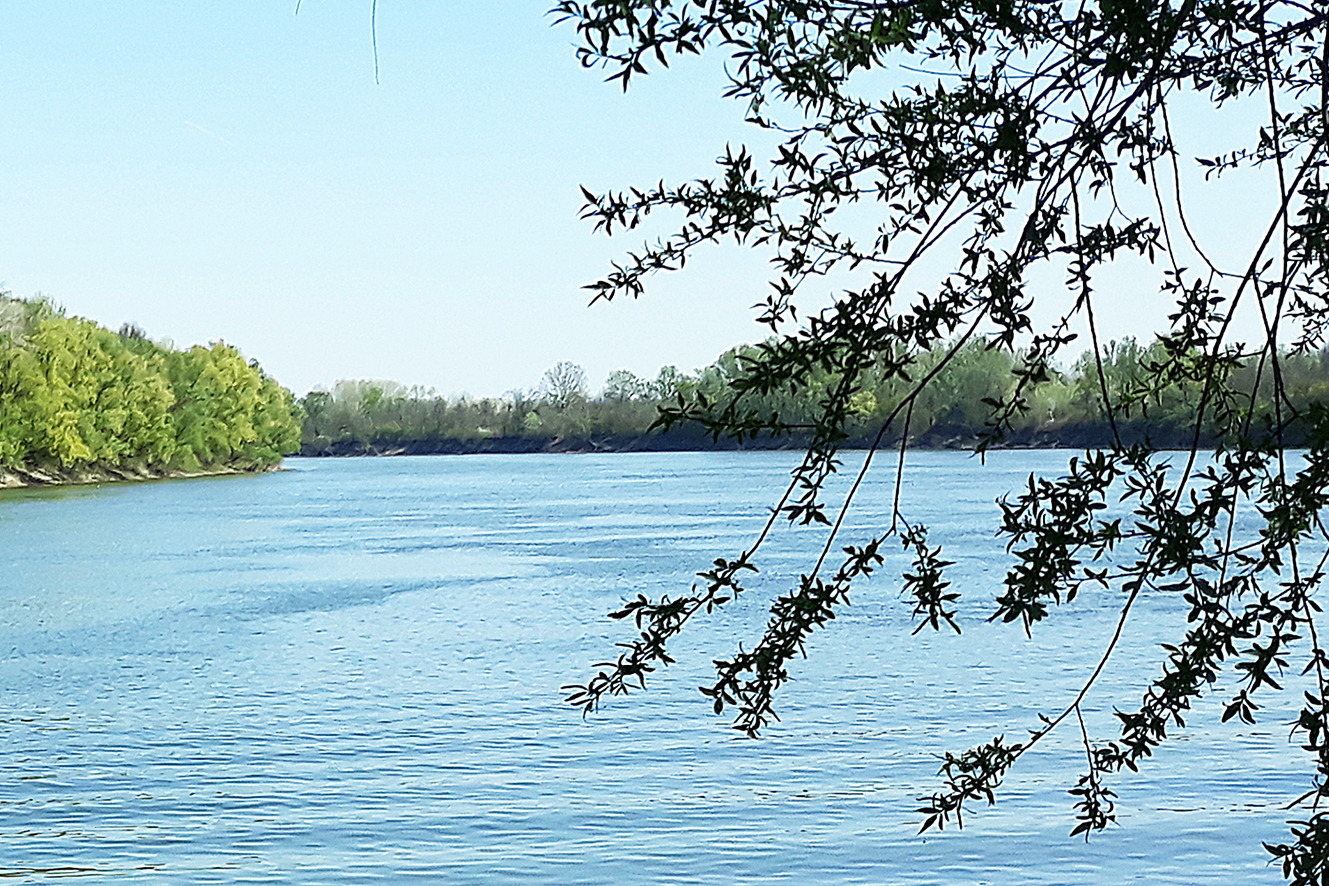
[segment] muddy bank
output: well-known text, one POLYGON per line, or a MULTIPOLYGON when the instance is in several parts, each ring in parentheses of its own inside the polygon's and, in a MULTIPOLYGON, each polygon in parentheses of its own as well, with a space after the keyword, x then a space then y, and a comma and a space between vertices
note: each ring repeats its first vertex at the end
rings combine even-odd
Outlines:
POLYGON ((267 472, 279 469, 279 465, 263 466, 215 465, 190 471, 156 466, 119 466, 92 464, 70 467, 50 466, 0 467, 0 489, 7 489, 73 485, 94 485, 106 483, 133 482, 166 479, 179 479, 267 472))
MULTIPOLYGON (((761 436, 739 442, 726 438, 715 441, 699 428, 683 427, 666 432, 578 437, 543 437, 521 436, 462 439, 387 440, 330 440, 324 437, 305 441, 299 454, 308 457, 344 457, 365 456, 617 452, 756 451, 805 449, 809 441, 805 435, 761 436)), ((993 449, 1101 449, 1113 446, 1113 432, 1107 425, 1076 425, 1064 424, 1015 431, 988 445, 993 449)), ((920 450, 974 450, 983 442, 980 431, 961 425, 939 424, 913 436, 909 447, 920 450)), ((1137 422, 1120 424, 1118 430, 1122 444, 1145 444, 1156 449, 1188 449, 1193 439, 1193 429, 1158 428, 1137 422)), ((874 442, 873 435, 852 435, 839 444, 845 450, 870 448, 874 442)), ((888 434, 879 445, 888 449, 899 445, 899 437, 888 434)), ((1216 441, 1212 434, 1204 434, 1198 442, 1202 448, 1211 448, 1216 441)))

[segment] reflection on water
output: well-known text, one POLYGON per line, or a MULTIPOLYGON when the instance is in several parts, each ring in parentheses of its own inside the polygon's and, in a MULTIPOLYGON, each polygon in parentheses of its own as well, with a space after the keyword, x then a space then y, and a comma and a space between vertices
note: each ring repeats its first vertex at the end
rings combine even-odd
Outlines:
MULTIPOLYGON (((957 453, 918 454, 907 500, 956 564, 953 580, 968 595, 963 636, 910 634, 908 612, 888 571, 858 589, 845 614, 814 640, 778 710, 784 718, 762 741, 738 740, 696 692, 713 656, 755 639, 765 616, 762 590, 778 592, 806 566, 812 535, 778 532, 752 593, 678 643, 678 666, 653 680, 651 691, 584 721, 560 703, 560 688, 611 652, 626 626, 599 617, 624 597, 685 589, 697 569, 744 546, 793 462, 787 453, 292 460, 280 475, 0 495, 0 681, 0 876, 24 883, 69 878, 195 883, 905 883, 1279 883, 1258 842, 1285 840, 1283 805, 1304 790, 1305 761, 1287 743, 1288 712, 1268 711, 1256 728, 1217 723, 1215 698, 1144 772, 1117 782, 1120 826, 1086 844, 1069 839, 1073 786, 1084 756, 1070 732, 1025 758, 992 810, 975 810, 962 833, 917 835, 916 797, 936 789, 938 756, 1005 733, 1013 738, 1069 697, 1110 629, 1114 597, 1080 599, 1027 640, 1015 629, 982 622, 1005 553, 992 534, 995 496, 1064 461, 1054 453, 996 453, 985 467, 957 453)), ((1154 673, 1152 646, 1180 624, 1167 599, 1143 607, 1104 685, 1091 696, 1090 728, 1109 736, 1113 704, 1127 706, 1154 673)), ((855 521, 865 531, 885 523, 891 483, 884 476, 867 490, 855 521)))

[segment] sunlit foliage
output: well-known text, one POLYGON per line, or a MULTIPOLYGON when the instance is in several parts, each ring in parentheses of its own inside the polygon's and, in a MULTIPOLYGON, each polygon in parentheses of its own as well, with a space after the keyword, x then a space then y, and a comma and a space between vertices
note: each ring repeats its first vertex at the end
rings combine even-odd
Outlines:
POLYGON ((24 301, 0 294, 0 465, 16 467, 50 464, 62 466, 131 464, 192 470, 205 466, 265 467, 299 447, 299 422, 292 396, 231 347, 219 342, 181 352, 153 343, 135 327, 127 327, 117 334, 84 319, 66 316, 47 301, 24 301))

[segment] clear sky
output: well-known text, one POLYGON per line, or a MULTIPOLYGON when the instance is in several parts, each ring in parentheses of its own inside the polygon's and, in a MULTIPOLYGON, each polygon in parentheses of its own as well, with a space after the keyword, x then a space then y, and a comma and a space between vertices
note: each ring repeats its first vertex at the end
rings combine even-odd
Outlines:
MULTIPOLYGON (((535 386, 544 370, 561 359, 583 364, 596 387, 617 367, 652 376, 663 363, 696 369, 736 343, 762 338, 751 307, 767 290, 763 258, 719 247, 678 275, 658 279, 644 300, 590 307, 581 286, 599 276, 622 250, 640 245, 639 234, 608 240, 577 219, 582 183, 594 190, 706 175, 726 142, 745 139, 740 107, 720 98, 720 69, 709 59, 639 81, 627 95, 575 62, 572 30, 545 17, 548 0, 446 1, 378 4, 379 83, 375 83, 368 0, 281 2, 0 2, 0 283, 18 296, 46 293, 68 310, 112 327, 131 321, 182 346, 224 338, 298 394, 341 378, 384 378, 484 397, 535 386)), ((1109 334, 1120 334, 1142 315, 1134 308, 1108 316, 1109 334)))

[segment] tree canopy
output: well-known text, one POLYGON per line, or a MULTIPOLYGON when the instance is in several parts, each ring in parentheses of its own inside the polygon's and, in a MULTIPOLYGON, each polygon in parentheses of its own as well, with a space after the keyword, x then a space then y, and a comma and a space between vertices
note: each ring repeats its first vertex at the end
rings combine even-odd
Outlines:
MULTIPOLYGON (((1241 684, 1222 717, 1251 721, 1285 669, 1307 672, 1314 688, 1302 698, 1293 733, 1307 751, 1307 786, 1288 843, 1266 847, 1292 884, 1329 883, 1329 661, 1316 633, 1327 536, 1321 513, 1329 499, 1329 410, 1322 400, 1294 404, 1288 395, 1287 360, 1323 347, 1329 323, 1329 196, 1324 175, 1329 113, 1329 9, 1295 0, 561 0, 552 13, 577 31, 580 60, 623 86, 685 54, 718 55, 753 136, 750 146, 725 146, 712 176, 586 196, 584 215, 601 232, 664 230, 589 286, 595 298, 639 297, 652 273, 677 270, 708 244, 731 240, 769 255, 772 285, 757 318, 777 335, 744 357, 723 398, 682 397, 664 412, 665 421, 701 421, 716 434, 782 432, 804 422, 750 404, 823 378, 804 458, 771 516, 825 532, 821 555, 796 585, 775 597, 765 635, 718 662, 706 696, 750 735, 768 725, 791 661, 846 600, 851 585, 880 566, 885 543, 904 544, 915 560, 901 581, 921 627, 958 630, 945 560, 906 513, 875 538, 840 539, 840 528, 860 484, 833 502, 824 493, 852 421, 861 414, 866 374, 897 383, 889 403, 876 403, 877 440, 904 439, 946 365, 976 339, 1017 352, 1011 387, 986 401, 984 449, 1010 431, 1080 347, 1094 366, 1081 396, 1096 401, 1112 428, 1110 444, 1071 461, 1063 477, 1030 478, 1028 489, 1001 502, 997 521, 1013 559, 990 615, 1028 631, 1094 584, 1120 592, 1120 621, 1080 692, 1033 725, 1026 740, 992 742, 946 756, 937 793, 922 799, 923 828, 957 822, 967 804, 991 798, 1012 766, 1051 731, 1076 727, 1083 703, 1142 597, 1179 596, 1190 612, 1184 631, 1160 654, 1160 672, 1135 706, 1119 712, 1118 735, 1083 735, 1087 771, 1075 786, 1075 833, 1089 834, 1115 820, 1110 779, 1143 763, 1226 669, 1241 684), (1104 369, 1119 359, 1098 336, 1103 313, 1139 304, 1136 280, 1146 273, 1169 318, 1141 348, 1128 384, 1104 369), (1186 457, 1171 464, 1151 445, 1123 432, 1132 421, 1180 396, 1191 414, 1186 457), (1189 206, 1226 204, 1249 246, 1219 248, 1189 206), (809 288, 835 289, 824 310, 796 311, 809 288), (1202 111, 1220 151, 1196 149, 1194 118, 1202 111), (1259 521, 1253 533, 1236 528, 1241 514, 1259 521), (1120 519, 1103 513, 1119 500, 1130 507, 1120 519), (1214 455, 1201 459, 1201 444, 1217 439, 1214 455)), ((586 712, 670 662, 669 643, 690 621, 741 595, 760 560, 765 531, 745 550, 718 557, 689 593, 653 600, 638 596, 616 613, 639 627, 618 657, 570 693, 586 712)))
POLYGON ((290 393, 222 341, 181 351, 150 341, 140 329, 129 324, 116 333, 83 318, 68 317, 46 300, 23 301, 0 292, 0 468, 50 464, 65 468, 81 465, 119 466, 129 463, 160 468, 196 470, 203 466, 268 467, 299 447, 299 414, 290 393))

